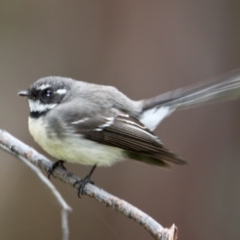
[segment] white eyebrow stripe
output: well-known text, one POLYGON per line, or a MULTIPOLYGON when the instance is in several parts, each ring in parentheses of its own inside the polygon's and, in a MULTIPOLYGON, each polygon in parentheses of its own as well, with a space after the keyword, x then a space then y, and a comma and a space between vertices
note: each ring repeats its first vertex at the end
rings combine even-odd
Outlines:
POLYGON ((37 90, 43 90, 48 88, 52 86, 49 84, 44 84, 40 85, 38 88, 37 86, 37 90))
POLYGON ((65 89, 59 89, 55 92, 58 94, 62 95, 66 93, 68 91, 65 89))
POLYGON ((90 118, 87 117, 82 119, 81 119, 77 121, 72 122, 72 124, 78 124, 86 121, 90 118))
POLYGON ((34 101, 30 99, 28 99, 29 106, 30 110, 30 112, 44 112, 55 107, 58 104, 42 104, 39 100, 35 101, 34 101))

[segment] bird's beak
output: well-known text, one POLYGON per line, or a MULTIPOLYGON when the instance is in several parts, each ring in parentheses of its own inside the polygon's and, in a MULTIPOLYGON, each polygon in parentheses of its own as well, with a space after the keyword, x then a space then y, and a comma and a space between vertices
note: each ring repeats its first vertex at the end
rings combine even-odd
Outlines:
POLYGON ((29 96, 29 92, 27 91, 22 91, 18 92, 19 97, 20 96, 27 97, 29 96))

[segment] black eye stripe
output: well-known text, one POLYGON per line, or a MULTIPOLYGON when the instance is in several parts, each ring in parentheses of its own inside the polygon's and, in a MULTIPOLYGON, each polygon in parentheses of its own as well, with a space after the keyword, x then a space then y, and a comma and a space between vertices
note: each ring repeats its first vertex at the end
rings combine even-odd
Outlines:
POLYGON ((28 90, 30 93, 29 98, 33 99, 34 100, 38 100, 43 104, 60 103, 66 94, 68 90, 65 86, 52 86, 45 84, 44 87, 33 87, 28 90))

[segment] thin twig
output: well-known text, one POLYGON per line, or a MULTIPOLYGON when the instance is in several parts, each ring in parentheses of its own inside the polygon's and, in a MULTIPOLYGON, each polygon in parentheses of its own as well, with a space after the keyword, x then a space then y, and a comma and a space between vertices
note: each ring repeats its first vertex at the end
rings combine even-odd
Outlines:
MULTIPOLYGON (((55 187, 49 180, 40 170, 39 168, 38 168, 29 161, 24 157, 15 152, 15 148, 13 145, 10 149, 4 145, 0 144, 0 147, 5 150, 5 151, 14 155, 30 168, 32 171, 36 173, 36 174, 45 185, 50 189, 62 208, 61 218, 62 222, 62 230, 63 240, 68 240, 69 238, 68 216, 68 211, 70 211, 72 210, 70 206, 69 206, 61 195, 57 190, 55 187)), ((0 132, 1 134, 1 130, 0 132)))
MULTIPOLYGON (((151 217, 139 209, 135 207, 127 202, 114 196, 99 188, 91 184, 87 184, 84 189, 84 193, 88 196, 93 198, 98 201, 104 204, 105 206, 110 207, 119 212, 138 223, 139 225, 144 227, 153 237, 154 239, 163 240, 177 240, 177 227, 173 224, 169 229, 163 227, 151 217)), ((22 158, 29 161, 39 168, 46 171, 48 170, 52 163, 49 159, 39 153, 35 150, 14 137, 7 132, 0 129, 0 147, 18 158, 22 160, 22 158)), ((75 182, 80 180, 80 178, 65 170, 61 168, 57 168, 53 173, 54 177, 68 184, 73 187, 75 182)), ((66 213, 62 211, 62 215, 66 215, 66 213)), ((63 224, 63 228, 67 225, 63 224)), ((77 188, 77 186, 74 187, 77 188)))

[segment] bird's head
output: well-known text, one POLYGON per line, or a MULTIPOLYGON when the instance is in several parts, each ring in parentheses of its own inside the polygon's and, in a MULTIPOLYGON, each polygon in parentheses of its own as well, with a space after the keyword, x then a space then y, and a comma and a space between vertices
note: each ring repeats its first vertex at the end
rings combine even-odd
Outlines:
POLYGON ((52 109, 62 102, 63 100, 68 94, 73 84, 74 80, 70 79, 71 78, 53 77, 46 77, 38 80, 29 87, 27 91, 21 91, 17 94, 20 96, 27 97, 28 99, 29 106, 30 110, 30 115, 33 117, 37 117, 42 115, 46 113, 50 110, 52 109))

